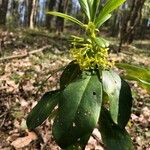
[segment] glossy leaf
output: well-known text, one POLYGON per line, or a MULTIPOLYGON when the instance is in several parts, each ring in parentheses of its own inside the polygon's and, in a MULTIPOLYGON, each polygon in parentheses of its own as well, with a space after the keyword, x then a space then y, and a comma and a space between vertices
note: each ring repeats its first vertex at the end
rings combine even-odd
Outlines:
POLYGON ((79 65, 74 62, 76 61, 71 61, 73 62, 70 62, 66 68, 64 70, 60 78, 60 88, 63 89, 64 88, 70 83, 77 78, 78 75, 82 75, 81 74, 80 66, 79 65))
POLYGON ((91 17, 91 21, 94 21, 96 18, 97 11, 100 3, 100 0, 93 0, 92 5, 92 7, 91 14, 92 12, 91 17))
POLYGON ((79 0, 80 5, 82 9, 82 10, 86 16, 87 16, 88 20, 93 22, 96 18, 97 11, 100 3, 100 0, 79 0))
POLYGON ((55 139, 57 143, 61 148, 65 148, 76 143, 78 140, 78 142, 84 137, 89 134, 91 134, 93 130, 97 123, 99 117, 102 100, 102 91, 101 84, 97 76, 98 75, 90 75, 84 74, 86 75, 81 74, 75 81, 70 83, 64 90, 62 93, 62 96, 59 104, 59 108, 58 115, 55 119, 53 127, 53 134, 55 139))
POLYGON ((110 19, 111 15, 112 14, 107 14, 105 15, 101 18, 99 19, 97 23, 98 25, 97 24, 98 28, 102 25, 108 20, 110 19))
POLYGON ((118 68, 120 68, 124 70, 125 70, 126 74, 124 77, 125 79, 137 81, 139 84, 141 86, 147 90, 149 93, 150 91, 150 69, 147 69, 133 65, 126 64, 122 63, 117 63, 119 64, 116 64, 118 68))
POLYGON ((104 39, 99 37, 100 38, 96 38, 94 39, 97 45, 101 47, 105 47, 104 48, 109 46, 109 42, 108 41, 104 39))
POLYGON ((91 11, 90 4, 89 0, 79 0, 80 5, 82 10, 87 17, 90 22, 91 19, 91 11))
POLYGON ((102 23, 103 23, 110 18, 110 13, 114 10, 124 2, 126 1, 124 0, 108 0, 101 11, 100 12, 96 20, 95 19, 95 24, 98 29, 102 23))
POLYGON ((133 100, 131 91, 130 87, 126 81, 122 79, 121 80, 121 87, 119 97, 119 112, 118 121, 118 125, 122 128, 124 128, 127 124, 129 120, 131 114, 132 100, 133 100))
POLYGON ((75 18, 69 15, 63 13, 52 11, 47 12, 48 15, 52 15, 60 17, 68 20, 77 24, 82 27, 85 25, 82 23, 82 22, 75 18))
POLYGON ((115 72, 111 71, 103 71, 102 74, 102 80, 104 92, 106 92, 108 96, 110 104, 110 111, 113 121, 117 124, 122 128, 124 128, 126 125, 130 117, 132 102, 132 97, 130 88, 127 82, 120 78, 115 72))
POLYGON ((67 150, 84 150, 91 135, 91 133, 90 133, 86 135, 81 138, 80 137, 80 141, 78 141, 72 145, 64 149, 67 150))
POLYGON ((103 107, 102 108, 101 113, 99 121, 99 127, 103 142, 104 142, 104 146, 106 150, 133 150, 133 145, 131 139, 129 135, 125 129, 121 129, 119 126, 114 123, 108 110, 103 107))
POLYGON ((27 126, 29 129, 33 129, 40 125, 46 120, 53 110, 54 108, 58 103, 60 92, 61 91, 56 90, 58 91, 54 91, 48 92, 43 95, 41 99, 37 104, 31 111, 27 117, 27 126))

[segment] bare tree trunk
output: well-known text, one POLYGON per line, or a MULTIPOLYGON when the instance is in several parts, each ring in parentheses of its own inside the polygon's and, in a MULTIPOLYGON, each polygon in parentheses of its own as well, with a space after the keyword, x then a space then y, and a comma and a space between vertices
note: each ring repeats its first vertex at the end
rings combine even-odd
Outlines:
POLYGON ((73 5, 73 4, 72 0, 69 0, 67 6, 68 4, 67 9, 67 13, 70 14, 72 13, 73 5))
POLYGON ((28 15, 29 17, 28 12, 29 8, 29 4, 28 0, 24 0, 25 13, 24 16, 24 24, 27 28, 29 24, 28 17, 29 19, 28 15))
POLYGON ((128 13, 126 12, 123 13, 122 18, 120 29, 120 49, 122 45, 123 44, 131 44, 133 41, 136 29, 140 22, 141 18, 142 10, 145 0, 132 0, 132 2, 130 10, 128 13))
MULTIPOLYGON (((59 0, 58 8, 58 12, 66 13, 65 12, 67 11, 68 1, 69 0, 66 0, 62 1, 64 0, 59 0)), ((63 32, 64 28, 64 19, 59 17, 57 17, 56 22, 56 26, 58 33, 59 33, 63 32)))
POLYGON ((8 0, 0 0, 0 25, 5 25, 6 23, 6 17, 8 6, 8 0))
MULTIPOLYGON (((49 11, 53 11, 53 10, 55 6, 57 1, 55 0, 48 0, 47 5, 48 6, 47 10, 49 11)), ((51 28, 51 21, 53 17, 52 15, 46 15, 46 27, 49 31, 51 28)))
POLYGON ((32 4, 33 0, 26 0, 27 4, 27 8, 28 6, 27 11, 27 17, 28 27, 30 27, 30 19, 32 8, 32 4))
POLYGON ((14 27, 15 25, 15 27, 19 25, 19 15, 18 11, 19 1, 13 0, 13 9, 12 13, 13 21, 12 20, 14 27))
POLYGON ((19 25, 19 20, 20 16, 18 11, 19 1, 15 0, 9 0, 8 4, 7 15, 7 27, 11 28, 16 27, 19 25))
POLYGON ((113 19, 114 20, 112 20, 110 28, 112 29, 110 29, 111 31, 111 36, 116 36, 118 34, 118 30, 119 26, 118 28, 119 24, 118 21, 119 23, 118 12, 118 8, 115 12, 114 10, 113 19))
POLYGON ((34 20, 36 9, 36 0, 32 0, 32 3, 30 7, 31 11, 29 12, 31 12, 30 14, 30 18, 29 21, 30 19, 29 24, 29 28, 32 29, 34 28, 34 20))

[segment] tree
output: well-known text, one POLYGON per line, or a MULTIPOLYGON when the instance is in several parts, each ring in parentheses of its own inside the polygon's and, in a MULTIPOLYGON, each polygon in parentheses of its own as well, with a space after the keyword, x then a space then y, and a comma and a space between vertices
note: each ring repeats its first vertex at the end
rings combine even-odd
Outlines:
MULTIPOLYGON (((68 4, 68 0, 64 0, 64 3, 63 0, 59 0, 58 8, 58 12, 65 13, 66 13, 68 4)), ((58 33, 63 32, 64 28, 64 19, 59 17, 57 17, 56 20, 56 26, 58 33)))
POLYGON ((0 0, 0 25, 5 25, 6 23, 6 17, 8 6, 8 0, 0 0))
POLYGON ((19 25, 19 20, 20 16, 19 9, 20 1, 16 0, 9 0, 8 2, 7 15, 6 20, 7 18, 7 27, 12 28, 15 26, 15 27, 19 25))
POLYGON ((124 10, 121 17, 120 30, 120 48, 121 46, 121 45, 126 43, 127 44, 131 44, 133 41, 136 29, 138 26, 140 22, 142 14, 142 10, 145 0, 133 0, 128 3, 130 8, 130 11, 124 10))
MULTIPOLYGON (((55 0, 48 0, 47 3, 48 8, 47 9, 48 11, 52 11, 53 10, 55 6, 57 1, 55 0)), ((54 16, 48 15, 46 15, 46 27, 47 29, 51 29, 51 21, 53 17, 54 16)))
POLYGON ((20 24, 18 23, 20 15, 18 11, 19 1, 17 0, 13 0, 12 3, 12 22, 14 26, 18 26, 20 24))
POLYGON ((28 24, 28 0, 24 0, 24 7, 25 9, 24 14, 24 18, 23 22, 24 26, 26 26, 27 28, 28 24))
POLYGON ((111 33, 111 36, 116 36, 118 33, 119 20, 118 16, 119 10, 120 9, 115 10, 112 16, 112 19, 110 19, 110 24, 109 22, 110 25, 110 27, 111 31, 110 29, 111 33))
POLYGON ((29 28, 33 29, 34 28, 34 24, 36 12, 36 0, 29 0, 27 1, 28 5, 27 3, 28 9, 28 24, 29 28))

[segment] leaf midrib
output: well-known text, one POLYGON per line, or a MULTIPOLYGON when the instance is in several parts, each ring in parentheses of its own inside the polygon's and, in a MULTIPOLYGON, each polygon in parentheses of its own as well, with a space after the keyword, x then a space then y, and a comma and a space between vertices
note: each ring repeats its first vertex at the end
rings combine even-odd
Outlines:
MULTIPOLYGON (((81 102, 83 98, 87 87, 92 77, 93 76, 89 76, 88 82, 87 82, 83 91, 84 91, 82 95, 81 93, 79 104, 78 102, 77 108, 75 112, 73 117, 71 118, 73 118, 69 127, 70 129, 70 125, 71 126, 74 119, 77 113, 77 111, 79 108, 81 104, 81 102)), ((86 79, 85 78, 85 80, 86 80, 86 79)))

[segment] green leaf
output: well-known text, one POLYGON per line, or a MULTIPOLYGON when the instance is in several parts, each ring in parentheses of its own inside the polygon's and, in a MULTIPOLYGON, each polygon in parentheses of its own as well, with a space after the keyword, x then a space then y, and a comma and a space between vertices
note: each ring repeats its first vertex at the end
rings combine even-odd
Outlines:
POLYGON ((42 97, 41 99, 37 104, 31 111, 27 117, 27 126, 29 129, 33 129, 42 124, 47 118, 53 110, 54 108, 58 103, 59 95, 60 95, 60 91, 58 89, 57 91, 53 91, 45 93, 42 97))
POLYGON ((97 11, 100 3, 100 0, 93 0, 91 14, 92 12, 91 16, 91 20, 93 23, 96 18, 97 11))
POLYGON ((95 19, 95 24, 98 29, 104 22, 110 18, 110 13, 114 10, 124 2, 126 1, 124 0, 108 0, 101 11, 100 12, 96 20, 95 19))
POLYGON ((133 150, 133 145, 131 139, 129 135, 125 129, 122 129, 114 123, 112 119, 108 110, 102 107, 101 112, 100 118, 99 121, 99 126, 100 132, 102 136, 102 141, 103 139, 105 149, 108 150, 133 150))
POLYGON ((109 46, 109 42, 103 38, 97 37, 99 38, 94 38, 95 41, 98 46, 103 47, 104 47, 104 48, 109 46))
POLYGON ((60 78, 60 88, 63 89, 64 88, 75 79, 76 79, 77 76, 81 74, 80 66, 79 65, 74 62, 76 61, 73 61, 68 64, 68 65, 64 70, 60 78))
POLYGON ((77 24, 82 27, 84 27, 84 24, 82 22, 75 18, 69 15, 62 13, 53 11, 49 11, 48 13, 47 11, 47 14, 57 16, 68 20, 77 24))
POLYGON ((133 65, 126 64, 122 63, 120 63, 116 64, 117 67, 122 69, 125 70, 126 74, 124 77, 125 79, 137 81, 141 87, 142 86, 144 88, 150 93, 150 69, 147 69, 133 65))
POLYGON ((99 117, 102 100, 102 89, 101 84, 97 76, 98 75, 89 75, 85 74, 80 75, 75 81, 70 83, 64 90, 62 93, 62 96, 59 105, 58 115, 55 119, 53 127, 53 134, 55 139, 57 143, 61 148, 65 148, 76 143, 78 140, 78 142, 84 137, 92 133, 93 130, 97 123, 99 117))
POLYGON ((91 133, 90 133, 86 135, 81 138, 80 137, 80 141, 78 141, 72 145, 64 149, 67 150, 84 150, 91 135, 91 133))
POLYGON ((90 4, 90 0, 79 0, 79 1, 81 8, 81 9, 87 17, 90 22, 91 19, 91 10, 90 6, 91 8, 90 4))
POLYGON ((121 80, 120 78, 115 72, 111 71, 103 71, 102 74, 102 80, 104 92, 106 92, 109 98, 110 104, 110 110, 112 117, 113 121, 116 123, 118 122, 119 106, 119 97, 121 86, 121 80))
POLYGON ((131 114, 132 100, 133 100, 131 91, 130 87, 126 81, 122 79, 121 80, 121 86, 119 98, 119 110, 118 123, 121 128, 124 128, 127 124, 129 120, 131 114))
POLYGON ((127 82, 120 78, 115 72, 111 71, 103 71, 102 74, 102 80, 104 92, 106 92, 109 98, 110 106, 110 111, 113 121, 117 124, 122 128, 124 128, 126 125, 130 117, 132 104, 132 97, 130 88, 127 82))
POLYGON ((99 25, 96 25, 97 27, 98 28, 108 20, 109 20, 109 19, 111 16, 111 14, 107 14, 105 15, 101 18, 99 19, 97 23, 99 25))

